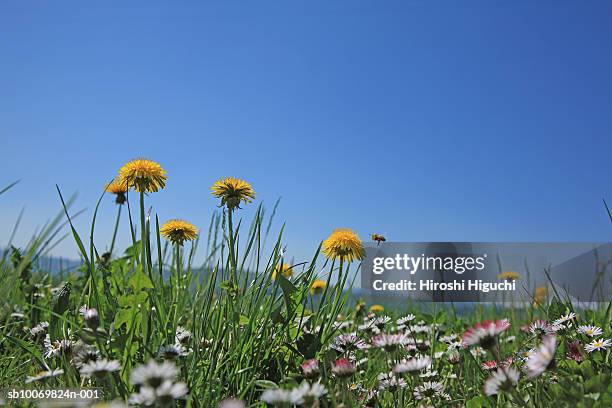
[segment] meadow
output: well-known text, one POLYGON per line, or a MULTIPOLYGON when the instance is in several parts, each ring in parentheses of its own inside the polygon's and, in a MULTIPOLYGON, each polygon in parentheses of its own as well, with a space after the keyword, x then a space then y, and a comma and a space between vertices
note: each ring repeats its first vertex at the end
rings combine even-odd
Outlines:
MULTIPOLYGON (((219 208, 202 231, 183 219, 161 219, 150 209, 169 181, 161 164, 140 158, 126 164, 100 194, 88 231, 78 231, 73 227, 72 199, 66 199, 58 187, 58 198, 64 209, 22 247, 7 247, 0 260, 0 391, 13 387, 46 390, 65 388, 96 388, 102 391, 104 401, 85 401, 67 406, 240 407, 542 407, 554 406, 612 407, 611 324, 612 302, 589 309, 576 309, 563 295, 544 287, 537 288, 530 308, 510 308, 482 305, 462 314, 448 308, 400 307, 392 309, 353 298, 351 286, 363 255, 363 242, 352 230, 340 227, 319 243, 313 243, 312 259, 291 265, 284 250, 283 233, 269 237, 273 218, 259 205, 252 221, 241 218, 241 206, 256 205, 255 189, 245 180, 223 177, 211 187, 211 200, 218 200, 219 208), (70 273, 50 274, 39 261, 67 228, 79 251, 82 265, 70 273), (115 233, 106 243, 93 240, 100 205, 117 206, 115 233), (115 245, 118 226, 128 224, 132 245, 121 250, 115 245), (203 254, 204 264, 194 265, 195 254, 203 254)), ((500 280, 521 280, 521 276, 509 270, 499 275, 500 280)), ((27 401, 8 400, 5 394, 0 405, 29 406, 27 401)), ((10 186, 0 190, 0 200, 11 192, 10 186)))

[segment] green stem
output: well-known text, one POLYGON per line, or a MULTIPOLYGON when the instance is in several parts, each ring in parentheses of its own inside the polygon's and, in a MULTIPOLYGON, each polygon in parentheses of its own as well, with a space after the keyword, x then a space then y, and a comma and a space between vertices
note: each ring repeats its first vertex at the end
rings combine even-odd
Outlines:
POLYGON ((147 270, 146 263, 146 238, 145 219, 144 196, 144 192, 140 192, 140 212, 141 234, 141 259, 142 269, 145 274, 147 270))
POLYGON ((119 225, 121 216, 122 206, 121 204, 118 204, 118 208, 116 220, 110 248, 109 253, 112 255, 114 248, 119 225))
POLYGON ((181 245, 177 242, 175 245, 176 274, 176 284, 175 299, 174 304, 175 304, 173 324, 173 334, 176 330, 178 309, 180 294, 182 261, 181 260, 181 245))
POLYGON ((229 249, 230 263, 232 270, 232 283, 236 283, 237 268, 237 264, 235 251, 234 244, 234 237, 233 222, 232 218, 233 210, 228 208, 228 216, 229 238, 229 249))

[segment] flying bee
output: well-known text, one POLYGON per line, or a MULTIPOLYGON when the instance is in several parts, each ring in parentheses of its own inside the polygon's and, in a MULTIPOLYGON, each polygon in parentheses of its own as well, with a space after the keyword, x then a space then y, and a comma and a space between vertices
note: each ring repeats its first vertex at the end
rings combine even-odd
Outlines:
POLYGON ((372 240, 377 242, 377 246, 380 245, 381 242, 385 242, 386 240, 386 239, 383 235, 379 234, 371 234, 371 238, 372 240))

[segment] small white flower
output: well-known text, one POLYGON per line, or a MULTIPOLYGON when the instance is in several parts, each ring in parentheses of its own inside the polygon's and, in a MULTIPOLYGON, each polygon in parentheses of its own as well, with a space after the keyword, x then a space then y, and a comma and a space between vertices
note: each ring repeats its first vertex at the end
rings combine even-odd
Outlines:
POLYGON ((443 391, 444 391, 443 385, 439 382, 424 382, 422 385, 415 387, 413 394, 416 400, 421 400, 427 398, 440 397, 445 395, 443 391))
POLYGON ((530 354, 526 362, 525 368, 530 379, 538 376, 541 374, 554 364, 554 360, 556 348, 556 336, 547 336, 543 338, 542 342, 534 352, 530 354))
POLYGON ((403 360, 396 364, 393 370, 394 373, 399 374, 410 372, 421 371, 427 368, 431 365, 432 361, 428 355, 424 357, 412 358, 407 360, 403 360))
POLYGON ((183 397, 188 393, 188 389, 185 383, 179 382, 175 383, 166 379, 155 391, 155 395, 162 406, 167 406, 171 404, 175 400, 179 399, 183 397))
POLYGON ((268 404, 273 405, 287 404, 291 402, 291 391, 279 388, 273 389, 268 389, 264 391, 260 397, 260 400, 268 404))
POLYGON ((94 347, 83 342, 80 340, 74 344, 72 356, 72 361, 75 366, 79 368, 88 363, 99 360, 100 354, 98 350, 94 347))
POLYGON ((403 378, 399 378, 392 372, 389 373, 383 373, 378 375, 379 387, 380 390, 388 390, 393 392, 397 390, 407 388, 407 382, 403 378))
POLYGON ((219 405, 219 408, 246 408, 246 405, 244 401, 234 398, 229 398, 221 401, 219 405))
POLYGON ((459 336, 455 333, 450 333, 452 334, 442 336, 438 339, 442 342, 451 345, 449 344, 455 343, 459 336))
POLYGON ((600 350, 605 350, 612 345, 612 341, 609 339, 605 339, 601 338, 603 339, 594 340, 590 343, 585 346, 585 350, 589 353, 600 350))
POLYGON ((159 358, 170 360, 174 360, 175 358, 184 356, 188 354, 184 347, 179 343, 171 344, 160 347, 157 354, 159 358))
POLYGON ((176 331, 175 339, 177 344, 185 345, 189 342, 192 337, 192 333, 183 327, 181 326, 177 326, 176 331))
POLYGON ((54 369, 52 370, 42 371, 33 376, 28 376, 25 381, 25 383, 30 383, 35 381, 39 381, 58 376, 63 374, 65 370, 61 369, 54 369))
POLYGON ((87 324, 87 325, 93 329, 97 328, 99 324, 99 316, 98 311, 94 308, 88 308, 87 306, 83 305, 79 310, 80 313, 87 324))
POLYGON ((291 404, 311 406, 317 401, 324 395, 326 394, 326 390, 324 386, 319 383, 310 384, 304 380, 299 386, 295 388, 290 391, 291 404))
POLYGON ((436 379, 434 378, 438 377, 438 371, 434 371, 436 370, 432 371, 427 371, 424 373, 419 375, 420 378, 427 379, 436 379))
POLYGON ((400 334, 391 334, 381 333, 372 338, 372 345, 376 347, 383 348, 388 352, 393 351, 407 344, 408 342, 408 336, 402 333, 400 334))
POLYGON ((359 350, 364 350, 370 347, 354 333, 349 333, 338 335, 329 347, 333 349, 340 353, 351 352, 359 350))
POLYGON ((510 324, 506 318, 501 320, 493 321, 486 321, 482 323, 478 323, 474 326, 467 329, 462 337, 462 342, 466 345, 471 346, 478 345, 485 348, 489 348, 495 344, 497 336, 501 333, 507 330, 510 326, 510 324))
POLYGON ((90 376, 102 377, 108 373, 115 372, 119 370, 121 366, 118 360, 109 360, 103 359, 96 361, 92 361, 83 365, 80 370, 80 373, 85 377, 92 377, 90 376))
POLYGON ((43 321, 38 324, 29 330, 31 337, 35 337, 42 336, 47 330, 49 326, 49 322, 43 321))
POLYGON ((511 367, 503 369, 499 369, 492 374, 492 376, 487 379, 484 384, 484 390, 485 394, 489 396, 498 394, 501 391, 508 391, 517 386, 520 375, 519 371, 514 368, 511 367))
POLYGON ((58 340, 51 342, 49 334, 47 334, 44 340, 45 354, 45 358, 55 357, 61 354, 69 354, 73 348, 74 342, 69 339, 64 339, 58 340))
POLYGON ((553 320, 553 325, 562 325, 573 320, 576 316, 577 315, 573 312, 571 312, 567 314, 562 316, 554 321, 553 320))
POLYGON ((149 386, 141 386, 138 393, 132 394, 129 399, 129 403, 134 405, 151 406, 156 403, 156 398, 155 389, 149 386))
POLYGON ((584 334, 590 337, 595 337, 601 335, 603 332, 601 328, 597 326, 586 325, 582 325, 577 328, 577 332, 583 334, 584 334))
POLYGON ((405 325, 415 319, 415 317, 413 314, 409 314, 405 316, 400 318, 396 320, 397 325, 405 325))
POLYGON ((549 324, 544 320, 536 320, 529 325, 529 330, 532 334, 540 336, 547 336, 554 335, 556 331, 553 326, 549 324))
POLYGON ((470 353, 475 357, 485 357, 487 354, 485 350, 481 347, 475 347, 471 349, 470 348, 470 353))
POLYGON ((171 362, 166 361, 162 363, 158 363, 154 360, 150 360, 147 364, 141 365, 135 368, 132 372, 130 377, 132 384, 139 385, 147 385, 151 387, 158 388, 165 380, 174 380, 177 376, 179 372, 175 364, 171 362))

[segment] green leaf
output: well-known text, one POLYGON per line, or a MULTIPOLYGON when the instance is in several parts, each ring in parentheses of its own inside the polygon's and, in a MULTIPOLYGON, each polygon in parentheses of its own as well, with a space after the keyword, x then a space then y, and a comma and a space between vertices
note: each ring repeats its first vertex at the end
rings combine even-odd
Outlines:
POLYGON ((294 294, 297 293, 297 289, 293 283, 284 277, 282 273, 278 273, 276 277, 277 281, 279 284, 283 292, 283 295, 288 313, 288 316, 292 315, 295 308, 295 301, 294 294))
POLYGON ((485 397, 481 396, 476 396, 466 402, 466 408, 475 408, 486 407, 490 407, 490 403, 489 402, 485 397))
POLYGON ((132 288, 135 293, 139 292, 146 287, 150 289, 154 287, 150 279, 142 270, 142 268, 137 268, 133 275, 128 279, 128 286, 132 288))

